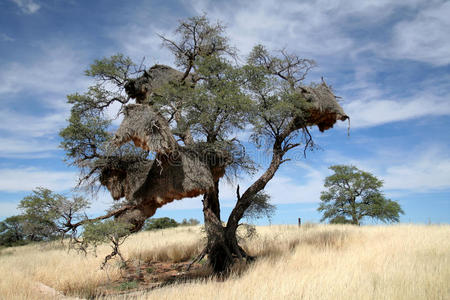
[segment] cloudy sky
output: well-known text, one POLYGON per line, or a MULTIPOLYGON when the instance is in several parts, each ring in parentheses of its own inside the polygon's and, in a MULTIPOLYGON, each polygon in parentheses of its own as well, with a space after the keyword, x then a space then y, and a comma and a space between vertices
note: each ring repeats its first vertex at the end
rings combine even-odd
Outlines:
MULTIPOLYGON (((58 131, 65 126, 70 110, 65 97, 68 93, 83 92, 91 82, 82 74, 93 60, 121 52, 139 61, 144 57, 148 67, 155 63, 173 64, 169 53, 161 48, 157 32, 171 36, 178 20, 205 13, 213 20, 219 20, 225 24, 231 41, 244 57, 256 43, 261 43, 273 50, 285 48, 303 57, 314 59, 318 65, 310 75, 307 81, 318 81, 322 75, 341 97, 344 109, 351 118, 350 137, 344 123, 324 133, 314 130, 314 137, 320 149, 304 156, 302 151, 291 154, 292 161, 281 168, 266 189, 279 209, 272 223, 295 223, 299 216, 305 221, 318 221, 321 217, 316 211, 324 178, 330 174, 328 167, 334 164, 351 164, 371 172, 385 182, 384 190, 387 196, 400 202, 405 212, 401 222, 434 223, 450 223, 450 217, 450 28, 450 2, 437 0, 388 0, 366 1, 357 0, 237 1, 180 0, 176 1, 151 0, 119 1, 35 0, 1 0, 0 8, 0 219, 17 213, 16 204, 35 187, 42 186, 69 195, 79 172, 63 163, 64 153, 58 146, 60 142, 58 131)), ((201 219, 201 201, 197 198, 175 202, 158 211, 156 216, 168 216, 180 220, 185 217, 201 219)), ((221 188, 225 217, 235 200, 235 187, 224 183, 221 188)), ((101 213, 111 201, 106 193, 100 193, 89 211, 93 215, 101 213)), ((267 154, 254 152, 254 157, 263 165, 268 162, 267 154)), ((243 187, 253 180, 245 176, 236 181, 243 187)))

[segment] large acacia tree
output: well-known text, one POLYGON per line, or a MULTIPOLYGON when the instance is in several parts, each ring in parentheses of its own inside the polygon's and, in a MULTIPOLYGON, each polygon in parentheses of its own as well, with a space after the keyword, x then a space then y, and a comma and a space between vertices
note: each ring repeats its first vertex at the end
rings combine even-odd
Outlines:
POLYGON ((97 81, 86 93, 69 95, 69 103, 73 104, 68 126, 60 132, 69 162, 82 169, 81 181, 91 186, 98 184, 107 188, 115 200, 121 200, 121 205, 103 217, 115 217, 133 224, 133 230, 139 230, 146 219, 152 216, 158 208, 174 200, 203 195, 203 211, 208 242, 203 253, 208 255, 208 261, 216 272, 223 272, 237 259, 251 259, 237 243, 236 230, 246 211, 264 197, 263 190, 282 164, 290 160, 285 156, 290 150, 300 147, 305 150, 313 145, 308 127, 317 125, 321 131, 331 128, 337 120, 344 120, 348 118, 339 105, 331 89, 324 81, 306 86, 303 81, 314 62, 283 50, 273 53, 258 44, 243 62, 224 34, 224 28, 220 23, 212 24, 202 15, 180 22, 173 40, 161 35, 162 44, 174 55, 176 68, 158 64, 148 68, 136 64, 121 54, 95 61, 85 73, 97 81), (232 177, 241 172, 254 172, 258 167, 246 153, 244 143, 235 136, 239 130, 252 130, 251 141, 258 147, 265 147, 271 157, 269 164, 259 177, 244 191, 236 191, 237 202, 224 226, 220 216, 219 183, 225 176, 232 177), (113 103, 119 103, 124 117, 119 129, 112 127, 105 112, 113 103))

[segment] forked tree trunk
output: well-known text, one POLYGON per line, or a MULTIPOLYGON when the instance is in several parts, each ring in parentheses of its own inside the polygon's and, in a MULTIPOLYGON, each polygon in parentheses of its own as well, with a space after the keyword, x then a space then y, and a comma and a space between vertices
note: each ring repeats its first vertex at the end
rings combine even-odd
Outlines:
POLYGON ((271 163, 268 168, 244 193, 241 197, 237 191, 238 200, 228 219, 226 227, 223 226, 220 217, 220 210, 218 180, 215 184, 214 190, 204 194, 203 207, 205 226, 208 241, 206 249, 206 253, 208 256, 208 262, 216 274, 227 272, 236 259, 241 260, 245 258, 248 261, 254 258, 250 256, 238 245, 236 233, 239 223, 245 212, 251 204, 254 195, 264 189, 267 183, 271 180, 281 164, 284 152, 282 151, 279 143, 275 143, 274 150, 271 163))
POLYGON ((203 207, 206 235, 207 233, 207 240, 206 253, 208 256, 208 263, 216 274, 221 274, 228 271, 235 259, 241 259, 247 256, 241 247, 237 244, 236 231, 232 232, 222 225, 220 217, 220 205, 218 195, 218 180, 215 184, 215 189, 205 194, 203 200, 203 207))

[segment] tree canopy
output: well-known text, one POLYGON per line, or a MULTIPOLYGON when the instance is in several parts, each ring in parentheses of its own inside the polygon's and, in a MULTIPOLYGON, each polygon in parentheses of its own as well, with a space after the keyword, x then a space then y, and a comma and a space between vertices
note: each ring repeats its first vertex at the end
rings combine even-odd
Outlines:
POLYGON ((334 165, 329 168, 335 173, 326 177, 324 185, 327 190, 322 192, 321 197, 321 202, 318 211, 323 213, 322 221, 328 220, 332 223, 347 223, 359 225, 364 218, 369 218, 379 220, 383 222, 399 222, 400 214, 404 213, 400 206, 397 202, 386 198, 380 190, 383 185, 383 181, 378 179, 370 173, 360 170, 354 166, 340 165, 334 165))
POLYGON ((83 197, 75 195, 71 198, 53 192, 46 188, 38 187, 33 190, 31 194, 23 198, 19 203, 18 208, 22 214, 15 216, 11 216, 0 223, 0 245, 9 246, 25 244, 29 242, 38 241, 48 241, 63 236, 72 229, 67 225, 79 222, 86 217, 84 212, 89 206, 89 202, 83 197))
POLYGON ((169 228, 176 227, 180 225, 180 224, 173 219, 167 217, 163 217, 161 218, 151 218, 147 220, 145 225, 144 226, 144 230, 153 230, 169 228))

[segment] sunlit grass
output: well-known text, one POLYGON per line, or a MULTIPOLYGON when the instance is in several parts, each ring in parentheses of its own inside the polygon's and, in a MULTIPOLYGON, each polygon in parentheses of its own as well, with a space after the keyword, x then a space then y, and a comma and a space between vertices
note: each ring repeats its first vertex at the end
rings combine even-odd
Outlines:
MULTIPOLYGON (((138 299, 148 299, 450 299, 450 226, 401 225, 395 226, 368 226, 362 227, 331 225, 313 225, 300 228, 293 226, 257 227, 257 236, 242 245, 249 253, 260 257, 240 275, 232 275, 229 279, 222 281, 212 279, 169 286, 144 293, 138 299)), ((119 264, 112 261, 106 271, 99 270, 102 260, 109 250, 107 244, 98 248, 96 257, 92 254, 85 256, 72 251, 68 252, 57 243, 44 245, 33 245, 4 249, 0 254, 0 299, 44 299, 49 298, 36 290, 36 283, 40 282, 68 295, 91 297, 96 295, 98 287, 120 278, 121 272, 119 264)), ((199 227, 183 227, 136 234, 129 238, 123 246, 123 252, 126 259, 148 261, 182 261, 189 260, 201 251, 204 241, 199 227)), ((127 296, 116 297, 122 299, 127 296)))

